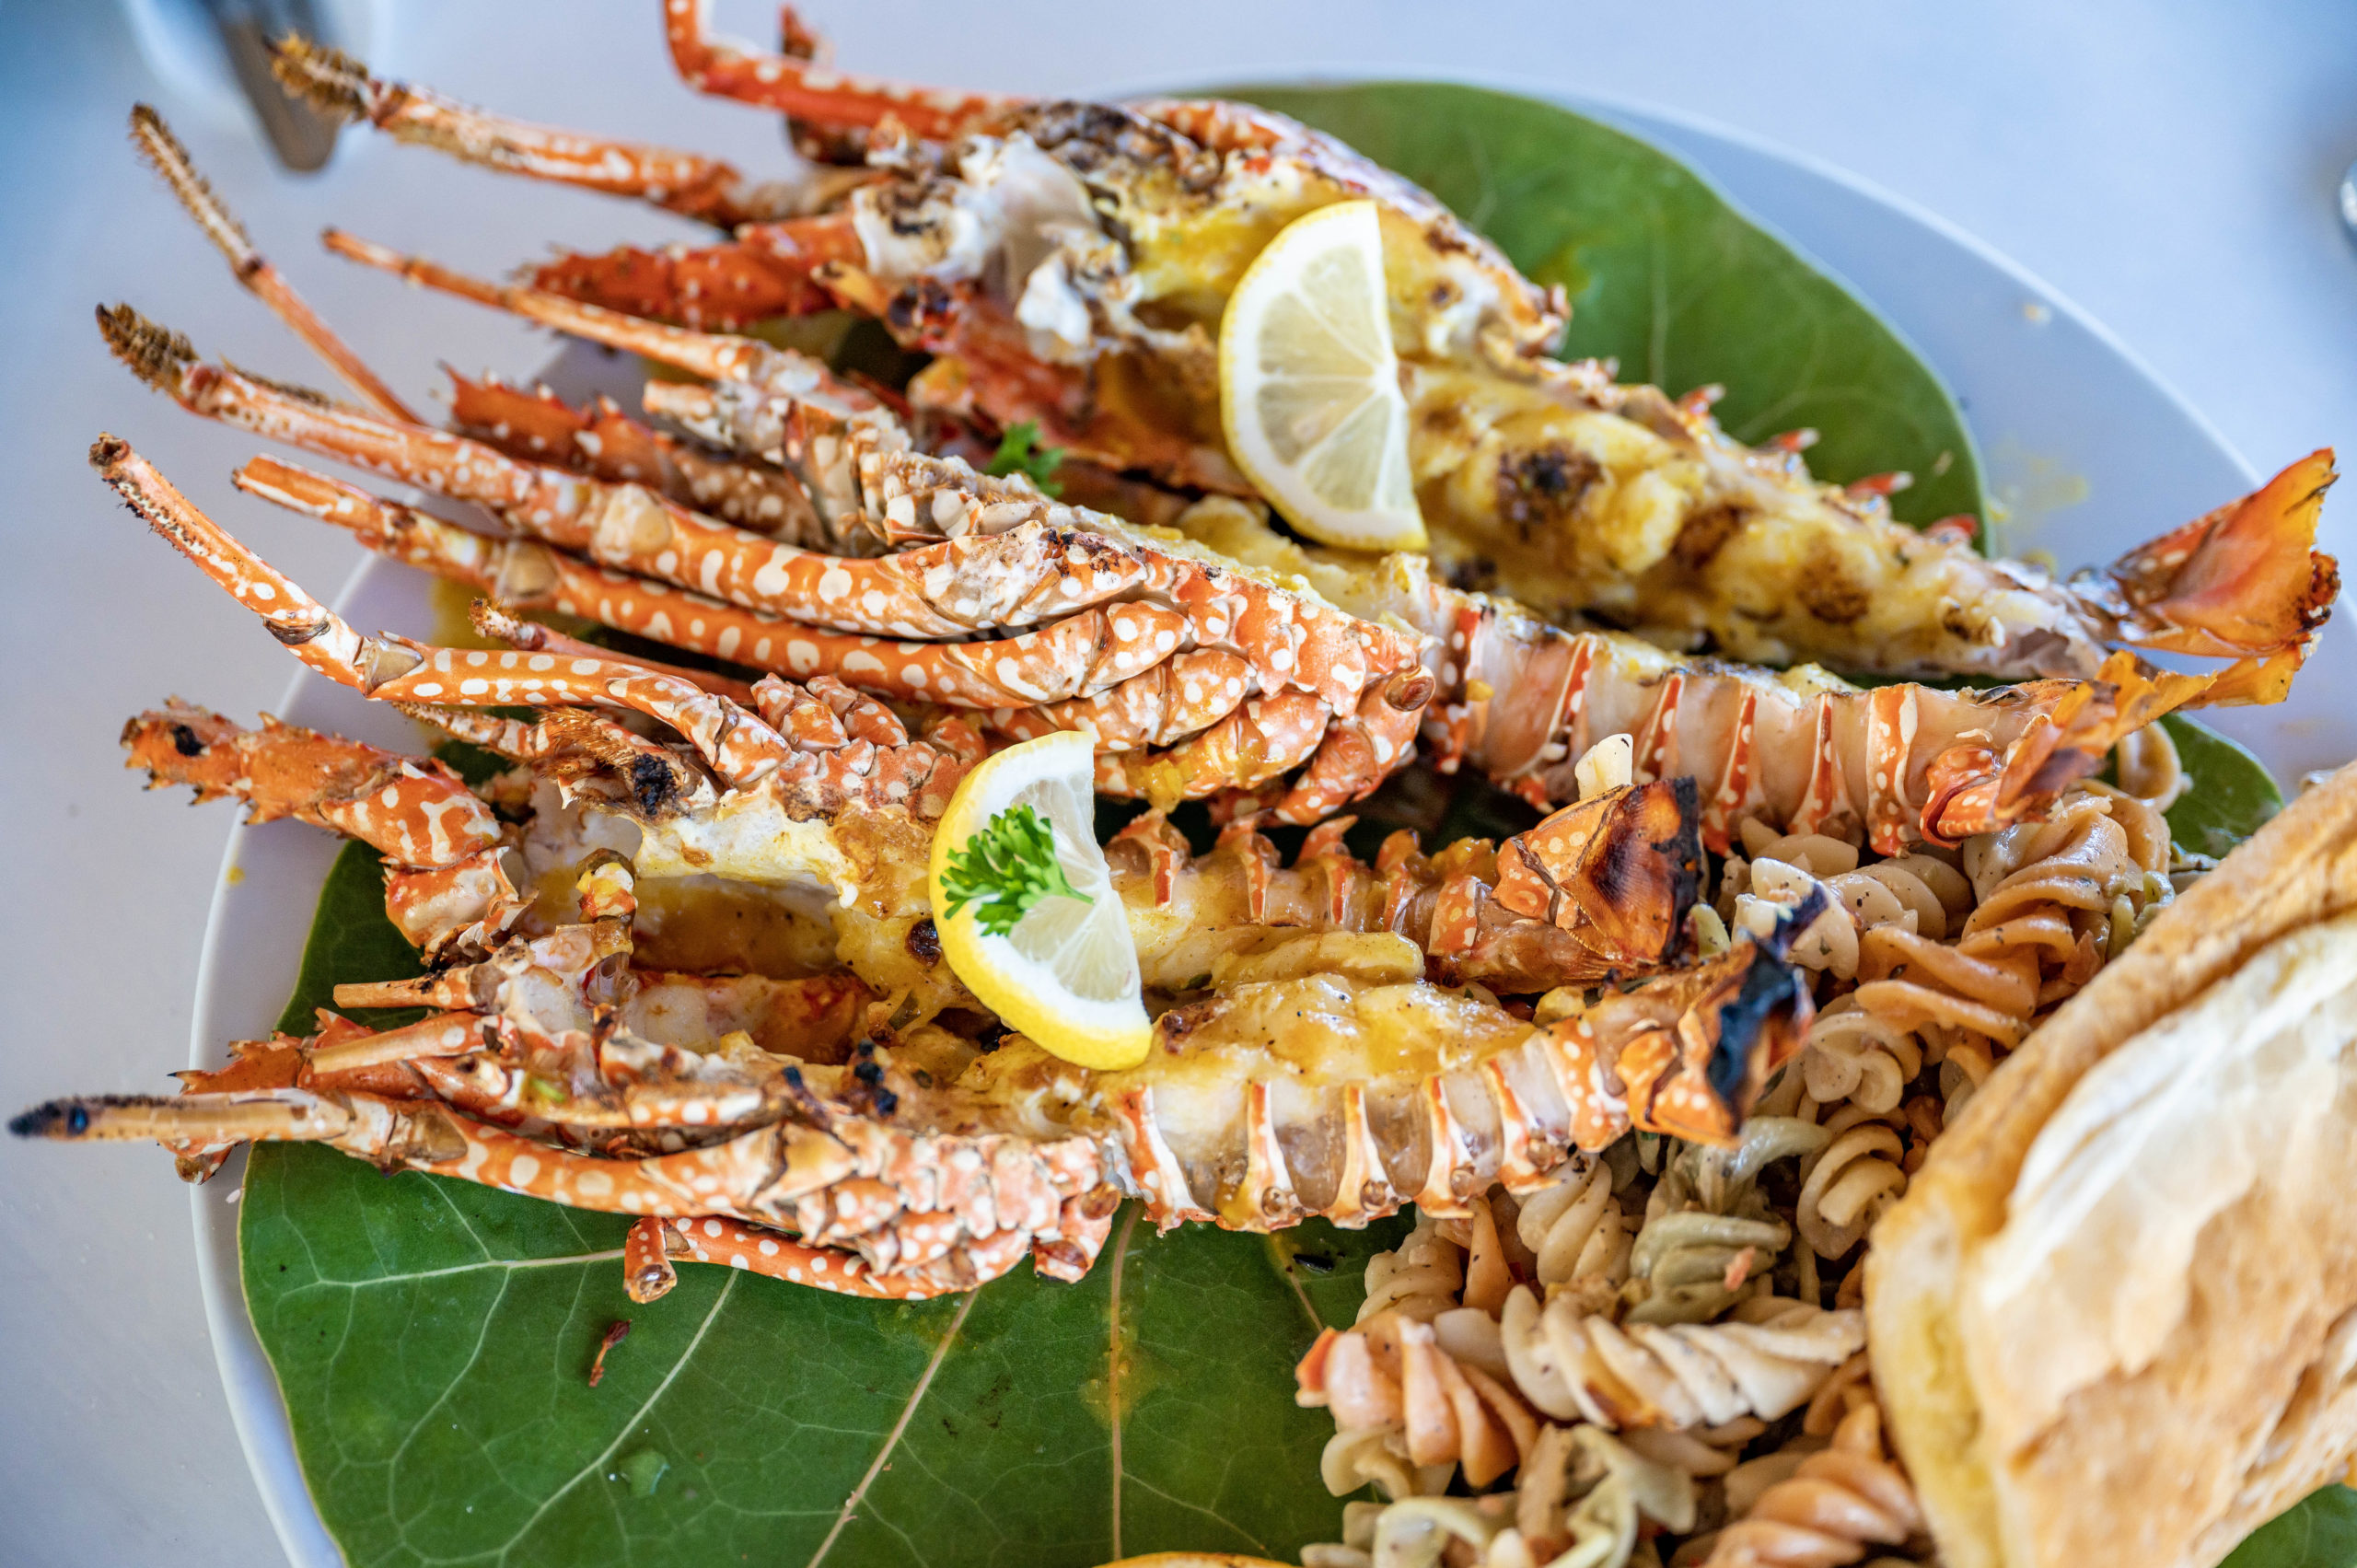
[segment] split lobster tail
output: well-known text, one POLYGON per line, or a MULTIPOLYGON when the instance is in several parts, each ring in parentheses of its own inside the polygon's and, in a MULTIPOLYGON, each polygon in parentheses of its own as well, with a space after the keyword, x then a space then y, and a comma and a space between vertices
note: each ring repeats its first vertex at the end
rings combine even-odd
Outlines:
POLYGON ((2119 622, 2120 641, 2158 651, 2257 661, 2251 672, 2225 681, 2225 691, 2208 695, 2207 703, 2278 702, 2329 615, 2339 587, 2338 563, 2314 547, 2323 496, 2335 479, 2334 453, 2327 447, 2293 462, 2258 490, 2124 554, 2096 581, 2079 585, 2119 622))

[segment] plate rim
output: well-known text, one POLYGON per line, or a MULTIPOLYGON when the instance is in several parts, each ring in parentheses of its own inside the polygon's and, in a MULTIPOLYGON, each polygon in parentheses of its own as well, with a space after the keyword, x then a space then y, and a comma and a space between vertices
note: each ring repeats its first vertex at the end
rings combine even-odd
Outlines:
MULTIPOLYGON (((1613 94, 1567 89, 1506 73, 1442 73, 1411 75, 1386 69, 1341 65, 1307 72, 1272 72, 1259 85, 1337 87, 1394 82, 1469 87, 1520 96, 1594 119, 1672 157, 1744 216, 1851 292, 1924 360, 1933 362, 1872 297, 1775 221, 1730 193, 1717 178, 1680 149, 1661 146, 1644 128, 1664 126, 1778 163, 1888 211, 2030 294, 2114 357, 2253 486, 2258 473, 2221 430, 2171 382, 2084 308, 1988 242, 1938 214, 1835 163, 1713 118, 1613 94)), ((324 1523, 303 1474, 282 1391, 248 1309, 238 1264, 238 1203, 211 1199, 220 1187, 211 1182, 189 1192, 200 1290, 224 1391, 248 1469, 287 1560, 297 1568, 341 1568, 347 1561, 324 1523)), ((237 869, 251 827, 241 816, 227 831, 200 950, 191 1023, 190 1066, 215 1066, 219 1047, 210 1025, 222 979, 237 869)), ((364 553, 331 601, 340 614, 363 596, 379 573, 404 574, 401 563, 364 553)), ((299 668, 286 683, 277 711, 293 717, 337 687, 299 668)), ((1201 83, 1143 76, 1120 83, 1108 97, 1120 100, 1204 91, 1201 83)), ((241 1148, 217 1179, 241 1193, 246 1156, 241 1148)), ((1968 410, 1967 431, 1978 435, 1968 410)))

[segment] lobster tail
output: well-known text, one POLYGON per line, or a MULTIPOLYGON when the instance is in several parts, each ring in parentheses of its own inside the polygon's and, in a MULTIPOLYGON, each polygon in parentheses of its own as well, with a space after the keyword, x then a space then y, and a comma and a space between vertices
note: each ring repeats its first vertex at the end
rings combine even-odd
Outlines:
MULTIPOLYGON (((2314 549, 2323 494, 2336 478, 2333 451, 2327 447, 2289 465, 2262 488, 2142 546, 2117 560, 2088 590, 2119 621, 2121 639, 2154 650, 2222 657, 2261 656, 2290 649, 2305 650, 2325 623, 2340 586, 2336 559, 2314 549)), ((2279 701, 2285 682, 2278 681, 2270 694, 2240 700, 2279 701)))
MULTIPOLYGON (((1817 895, 1765 938, 1740 940, 1725 954, 1624 992, 1608 985, 1594 1003, 1538 1028, 1481 996, 1423 985, 1363 984, 1329 975, 1241 987, 1163 1015, 1156 1051, 1137 1069, 1097 1076, 1092 1086, 1114 1113, 1135 1186, 1159 1225, 1210 1220, 1230 1228, 1273 1231, 1314 1214, 1353 1227, 1414 1202, 1426 1216, 1461 1215, 1493 1183, 1520 1193, 1548 1184, 1573 1150, 1599 1151, 1632 1129, 1720 1144, 1733 1138, 1771 1074, 1794 1055, 1813 1015, 1806 981, 1788 961, 1788 944, 1826 909, 1817 895)), ((996 1051, 961 1086, 1021 1099, 1059 1071, 1033 1046, 996 1051)))

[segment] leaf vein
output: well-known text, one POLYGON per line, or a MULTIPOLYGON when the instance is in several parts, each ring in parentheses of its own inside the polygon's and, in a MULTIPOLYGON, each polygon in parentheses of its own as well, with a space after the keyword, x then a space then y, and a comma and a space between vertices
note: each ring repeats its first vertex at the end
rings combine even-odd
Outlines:
POLYGON ((610 1249, 594 1252, 534 1259, 505 1259, 489 1258, 470 1263, 365 1279, 317 1278, 289 1295, 321 1287, 356 1289, 377 1285, 407 1283, 459 1275, 489 1269, 517 1270, 593 1263, 622 1258, 622 1249, 610 1249))
MULTIPOLYGON (((958 1335, 979 1294, 979 1290, 968 1292, 933 1353, 896 1422, 863 1477, 844 1501, 834 1524, 809 1560, 809 1568, 817 1568, 853 1518, 855 1510, 900 1442, 958 1335)), ((889 1520, 877 1519, 907 1539, 889 1520)))
POLYGON ((505 1562, 514 1549, 530 1533, 542 1516, 584 1479, 603 1466, 666 1393, 691 1361, 732 1294, 740 1274, 731 1269, 714 1303, 679 1358, 652 1392, 602 1451, 547 1497, 508 1540, 501 1546, 494 1561, 505 1562))

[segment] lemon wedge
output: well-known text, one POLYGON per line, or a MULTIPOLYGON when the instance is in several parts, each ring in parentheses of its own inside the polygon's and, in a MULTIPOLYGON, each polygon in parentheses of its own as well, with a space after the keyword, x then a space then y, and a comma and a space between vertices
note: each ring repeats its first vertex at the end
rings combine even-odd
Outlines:
POLYGON ((1228 301, 1219 337, 1221 418, 1230 454, 1254 483, 1299 531, 1323 543, 1368 550, 1422 550, 1428 541, 1414 494, 1409 455, 1409 413, 1391 337, 1377 205, 1363 199, 1320 208, 1288 224, 1251 263, 1228 301))
POLYGON ((1011 747, 988 758, 960 781, 936 830, 929 869, 929 893, 943 951, 959 980, 1004 1021, 1062 1060, 1094 1069, 1122 1070, 1144 1062, 1151 1040, 1133 936, 1094 831, 1093 740, 1068 731, 1011 747))

